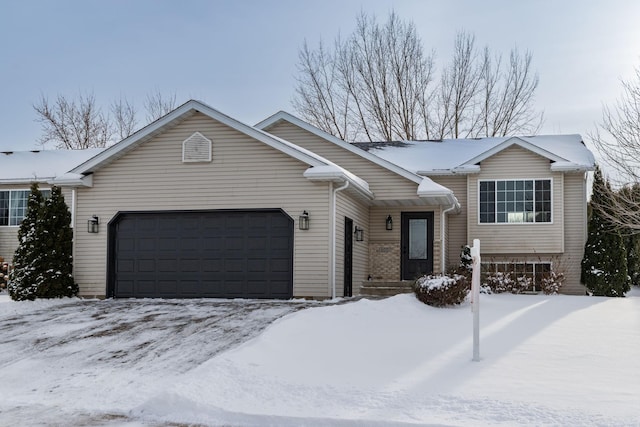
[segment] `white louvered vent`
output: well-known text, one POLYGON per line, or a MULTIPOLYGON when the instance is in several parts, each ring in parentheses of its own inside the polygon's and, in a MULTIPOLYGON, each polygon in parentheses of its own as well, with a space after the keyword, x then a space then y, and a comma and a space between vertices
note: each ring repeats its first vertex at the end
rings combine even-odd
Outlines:
POLYGON ((182 157, 183 162, 211 162, 212 157, 211 154, 211 148, 212 142, 197 131, 183 142, 183 153, 182 157))

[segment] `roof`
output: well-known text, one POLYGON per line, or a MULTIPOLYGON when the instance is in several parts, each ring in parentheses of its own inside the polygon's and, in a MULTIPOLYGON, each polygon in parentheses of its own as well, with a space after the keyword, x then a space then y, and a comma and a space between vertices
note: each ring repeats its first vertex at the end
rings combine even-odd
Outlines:
POLYGON ((53 150, 31 151, 12 151, 0 152, 0 184, 20 184, 34 182, 46 182, 51 184, 70 185, 85 185, 82 181, 83 175, 69 173, 74 167, 102 152, 105 148, 94 148, 81 150, 53 150))
MULTIPOLYGON (((247 135, 310 166, 309 174, 320 181, 323 177, 312 169, 319 167, 323 168, 330 167, 334 172, 327 180, 333 181, 338 180, 350 182, 352 188, 362 195, 370 199, 374 197, 365 181, 330 161, 312 152, 257 128, 244 124, 197 100, 190 100, 154 122, 146 126, 137 132, 77 166, 71 172, 77 174, 90 174, 111 163, 150 139, 199 112, 221 123, 247 135)), ((306 171, 304 176, 308 176, 306 171)))
POLYGON ((421 175, 431 175, 479 172, 479 162, 511 146, 516 145, 549 159, 552 163, 551 170, 560 171, 584 171, 593 170, 595 163, 594 157, 590 150, 584 144, 580 135, 573 135, 551 135, 520 137, 496 137, 472 139, 447 139, 439 141, 408 141, 389 143, 357 143, 356 145, 374 155, 393 163, 397 164, 414 173, 421 175))
POLYGON ((342 148, 368 160, 392 172, 418 184, 419 187, 417 192, 418 196, 430 199, 439 204, 455 205, 459 207, 457 199, 451 190, 441 185, 436 183, 429 178, 418 174, 412 171, 407 169, 402 165, 388 160, 380 156, 373 155, 353 144, 348 143, 316 127, 293 115, 284 111, 280 111, 255 125, 256 128, 267 131, 280 122, 288 122, 342 148))

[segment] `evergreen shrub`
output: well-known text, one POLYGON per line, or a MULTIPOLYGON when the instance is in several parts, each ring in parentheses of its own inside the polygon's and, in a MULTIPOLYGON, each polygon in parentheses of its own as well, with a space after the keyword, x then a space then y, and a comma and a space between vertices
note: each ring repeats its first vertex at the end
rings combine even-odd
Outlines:
POLYGON ((470 281, 466 276, 457 274, 447 275, 435 276, 429 275, 418 278, 413 285, 413 289, 416 296, 419 300, 428 305, 436 307, 443 307, 461 304, 465 299, 470 289, 470 281))

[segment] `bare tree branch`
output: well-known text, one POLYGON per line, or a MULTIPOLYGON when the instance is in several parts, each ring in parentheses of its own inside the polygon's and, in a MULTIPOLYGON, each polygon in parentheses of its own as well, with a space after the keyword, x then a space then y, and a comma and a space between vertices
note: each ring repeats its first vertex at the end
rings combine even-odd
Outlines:
POLYGON ((119 100, 115 101, 111 104, 111 112, 113 115, 113 125, 115 129, 116 136, 120 139, 125 139, 136 131, 137 120, 136 117, 136 112, 134 106, 125 98, 121 97, 119 100))
POLYGON ((176 94, 174 93, 168 96, 163 95, 159 90, 147 96, 144 104, 147 114, 147 122, 150 123, 160 118, 175 109, 176 105, 176 94))
POLYGON ((43 94, 39 103, 32 105, 37 114, 36 121, 41 123, 43 134, 39 141, 43 145, 49 142, 55 143, 56 148, 77 149, 106 146, 112 135, 109 119, 95 104, 95 99, 93 94, 86 95, 80 94, 77 101, 70 101, 62 95, 58 95, 55 101, 52 105, 43 94))
POLYGON ((358 17, 355 31, 345 41, 337 37, 333 51, 328 51, 322 43, 315 52, 305 43, 299 53, 298 78, 293 105, 306 121, 347 141, 360 140, 378 141, 399 139, 404 140, 458 137, 495 136, 519 132, 536 133, 541 124, 542 114, 535 111, 533 104, 538 78, 531 70, 532 56, 529 52, 521 56, 515 48, 511 53, 509 67, 503 71, 500 56, 494 57, 487 47, 480 55, 475 47, 475 36, 464 32, 457 34, 451 61, 442 71, 436 86, 434 52, 426 54, 412 22, 404 22, 392 11, 384 25, 380 25, 373 16, 363 13, 358 17))

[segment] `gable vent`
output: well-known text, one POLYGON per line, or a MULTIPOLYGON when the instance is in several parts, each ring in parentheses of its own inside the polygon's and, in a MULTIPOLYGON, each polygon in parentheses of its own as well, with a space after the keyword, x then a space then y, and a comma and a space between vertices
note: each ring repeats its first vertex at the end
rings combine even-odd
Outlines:
POLYGON ((198 132, 197 131, 183 142, 183 147, 182 162, 211 162, 211 141, 198 132))

